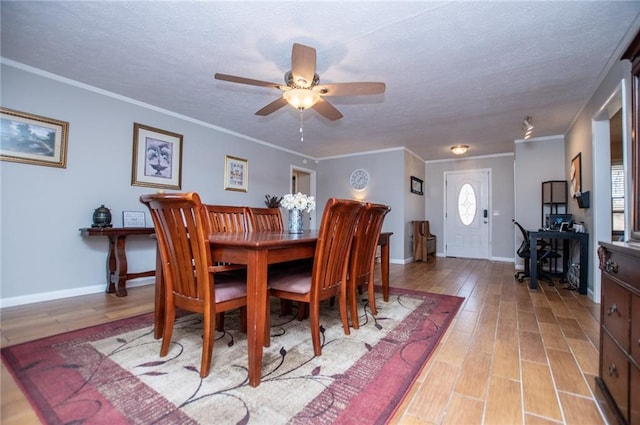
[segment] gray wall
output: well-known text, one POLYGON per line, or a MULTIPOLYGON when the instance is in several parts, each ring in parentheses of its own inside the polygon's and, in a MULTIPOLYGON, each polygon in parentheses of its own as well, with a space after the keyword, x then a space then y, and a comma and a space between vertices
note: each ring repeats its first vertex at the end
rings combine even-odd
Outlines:
MULTIPOLYGON (((595 139, 593 131, 594 122, 608 113, 602 109, 608 104, 609 100, 616 91, 620 90, 624 99, 623 110, 623 125, 626 129, 626 136, 623 141, 625 153, 627 160, 625 167, 629 170, 631 115, 630 107, 631 97, 631 67, 629 61, 625 60, 616 62, 605 77, 599 87, 575 121, 572 127, 566 136, 565 145, 565 156, 567 164, 578 152, 582 154, 582 181, 583 191, 591 190, 591 208, 581 210, 574 199, 570 200, 569 211, 577 222, 583 221, 590 236, 589 291, 594 299, 599 301, 600 297, 599 276, 597 253, 598 241, 611 241, 609 215, 604 213, 605 207, 598 211, 598 207, 610 201, 609 183, 605 184, 599 180, 597 185, 594 179, 594 164, 598 161, 610 162, 610 158, 601 157, 597 159, 594 155, 594 143, 609 143, 608 138, 595 139)), ((632 176, 627 171, 626 176, 626 198, 630 198, 632 187, 632 176)), ((608 176, 602 176, 603 180, 608 176)))
POLYGON ((355 199, 389 205, 393 208, 386 217, 383 226, 383 231, 395 233, 391 238, 390 251, 391 262, 402 262, 405 257, 404 246, 404 199, 408 190, 408 184, 403 180, 404 158, 404 149, 399 149, 389 150, 345 157, 324 159, 317 165, 318 175, 318 202, 323 205, 329 197, 336 197, 348 199, 355 199), (353 171, 360 168, 367 170, 370 176, 370 182, 366 189, 359 191, 354 190, 350 184, 350 176, 353 171))
POLYGON ((507 155, 480 157, 447 161, 426 161, 426 191, 425 195, 426 207, 426 219, 430 221, 431 232, 437 236, 437 249, 438 255, 444 255, 444 218, 445 208, 444 173, 450 171, 486 169, 491 169, 491 195, 490 200, 492 221, 490 239, 490 258, 509 261, 513 259, 515 254, 514 248, 512 219, 514 218, 514 204, 513 200, 514 188, 514 161, 512 153, 507 155), (497 210, 500 215, 494 215, 497 210))
POLYGON ((404 225, 404 254, 405 262, 413 260, 413 228, 411 222, 417 220, 425 220, 426 203, 424 195, 415 194, 411 192, 410 178, 413 176, 423 180, 423 192, 426 193, 428 183, 425 179, 425 165, 424 161, 411 152, 406 151, 404 157, 405 166, 404 181, 405 204, 404 225))
MULTIPOLYGON (((102 94, 2 64, 2 106, 13 109, 69 122, 68 157, 66 169, 6 162, 0 162, 1 192, 1 294, 3 305, 11 305, 11 298, 20 297, 21 303, 101 291, 105 288, 106 238, 82 238, 78 228, 91 226, 93 210, 103 203, 112 210, 114 226, 122 225, 122 210, 144 211, 138 196, 156 189, 131 186, 133 123, 137 122, 183 135, 182 191, 197 191, 206 203, 264 206, 264 195, 289 192, 290 164, 302 165, 302 157, 227 133, 221 130, 118 98, 102 94), (249 167, 249 193, 225 191, 222 186, 225 154, 247 159, 249 167)), ((153 240, 137 237, 127 242, 129 270, 133 272, 153 269, 155 265, 155 246, 153 240)), ((308 161, 304 168, 315 168, 315 161, 308 161)), ((147 227, 152 225, 146 210, 147 227)))
MULTIPOLYGON (((543 138, 533 138, 526 141, 520 140, 515 143, 515 218, 525 229, 537 229, 541 227, 542 221, 542 182, 553 180, 566 180, 565 165, 569 161, 565 161, 564 148, 564 138, 560 136, 543 138)), ((520 231, 514 225, 515 239, 515 248, 519 247, 523 239, 520 231)), ((523 260, 516 256, 516 266, 520 268, 524 265, 523 260)))

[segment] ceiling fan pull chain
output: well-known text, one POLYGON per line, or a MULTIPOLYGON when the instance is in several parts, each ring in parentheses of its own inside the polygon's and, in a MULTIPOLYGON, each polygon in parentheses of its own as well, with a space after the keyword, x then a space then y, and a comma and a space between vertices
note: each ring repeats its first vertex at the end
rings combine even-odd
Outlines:
POLYGON ((300 141, 302 142, 304 141, 303 122, 303 114, 304 108, 299 108, 300 116, 300 141))

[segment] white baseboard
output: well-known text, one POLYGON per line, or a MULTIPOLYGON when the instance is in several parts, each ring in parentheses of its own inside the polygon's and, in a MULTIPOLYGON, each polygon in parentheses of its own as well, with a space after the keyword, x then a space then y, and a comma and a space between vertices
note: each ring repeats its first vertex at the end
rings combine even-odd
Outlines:
POLYGON ((515 262, 514 258, 502 257, 492 257, 490 260, 492 261, 505 262, 515 263, 515 262))
MULTIPOLYGON (((106 283, 101 285, 96 285, 79 288, 41 293, 31 295, 5 298, 0 299, 0 308, 3 308, 53 300, 79 296, 104 292, 106 287, 106 283)), ((155 277, 149 277, 145 278, 139 278, 127 282, 127 289, 131 288, 153 284, 155 284, 155 277)))

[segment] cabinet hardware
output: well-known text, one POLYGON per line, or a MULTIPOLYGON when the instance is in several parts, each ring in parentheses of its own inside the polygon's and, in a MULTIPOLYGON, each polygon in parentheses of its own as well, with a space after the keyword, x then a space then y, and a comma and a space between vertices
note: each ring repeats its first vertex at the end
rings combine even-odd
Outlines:
POLYGON ((606 263, 605 268, 606 272, 611 273, 617 273, 618 271, 618 264, 610 260, 609 259, 606 263))
POLYGON ((617 305, 615 303, 611 305, 607 312, 608 316, 610 316, 614 313, 618 311, 617 305))
POLYGON ((615 364, 616 363, 611 363, 608 368, 609 370, 609 376, 613 377, 615 374, 617 377, 617 368, 615 364))

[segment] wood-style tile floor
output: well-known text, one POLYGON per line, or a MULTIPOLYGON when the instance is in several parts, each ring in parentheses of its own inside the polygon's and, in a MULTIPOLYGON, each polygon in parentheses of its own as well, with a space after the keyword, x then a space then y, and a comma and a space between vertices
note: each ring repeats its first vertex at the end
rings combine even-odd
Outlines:
MULTIPOLYGON (((513 264, 478 260, 439 258, 426 262, 390 266, 391 286, 462 296, 465 300, 456 318, 393 418, 391 424, 574 424, 585 425, 606 423, 596 401, 594 379, 598 372, 599 306, 586 297, 565 289, 559 284, 551 288, 545 281, 534 292, 514 278, 513 264)), ((0 313, 1 343, 6 346, 143 313, 153 310, 153 286, 130 289, 126 298, 97 294, 3 309, 0 313)), ((0 410, 0 422, 4 425, 39 424, 38 418, 3 365, 0 410)))

